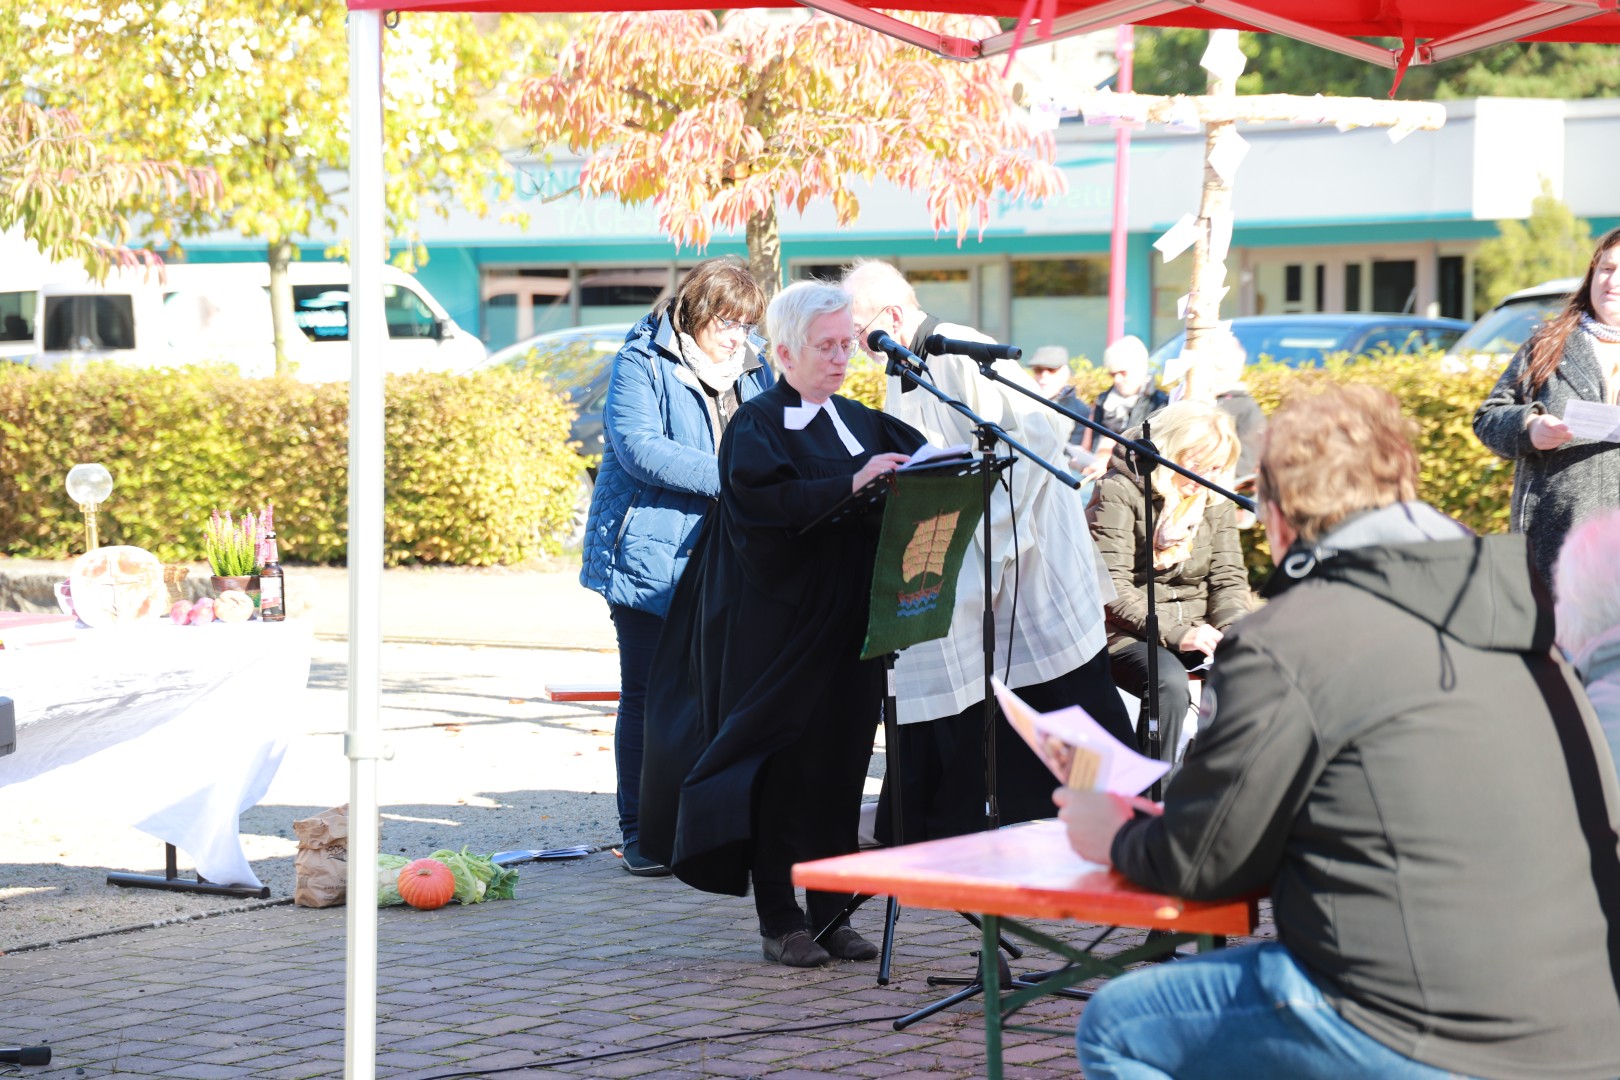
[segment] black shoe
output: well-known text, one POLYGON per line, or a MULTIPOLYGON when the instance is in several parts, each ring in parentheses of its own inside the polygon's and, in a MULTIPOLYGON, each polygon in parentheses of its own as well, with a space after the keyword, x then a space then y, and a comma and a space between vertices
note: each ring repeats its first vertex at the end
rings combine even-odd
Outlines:
POLYGON ((624 869, 632 875, 646 877, 656 877, 667 876, 671 874, 670 868, 640 854, 639 841, 631 841, 622 847, 622 864, 624 869))
POLYGON ((880 951, 878 946, 860 936, 852 927, 846 924, 837 928, 824 938, 823 946, 830 955, 838 959, 852 961, 868 961, 878 958, 880 951))
POLYGON ((828 951, 816 943, 807 930, 793 930, 779 937, 762 937, 762 947, 764 958, 787 966, 802 968, 819 967, 831 963, 832 957, 828 951))

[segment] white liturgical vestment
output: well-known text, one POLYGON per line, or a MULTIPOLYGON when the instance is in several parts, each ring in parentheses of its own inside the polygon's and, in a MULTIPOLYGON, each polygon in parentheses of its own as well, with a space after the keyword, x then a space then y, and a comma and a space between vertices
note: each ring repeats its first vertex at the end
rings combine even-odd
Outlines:
MULTIPOLYGON (((995 671, 1012 689, 1042 683, 1073 670, 1092 658, 1106 644, 1103 605, 1114 593, 1091 540, 1080 495, 1038 465, 1022 460, 1001 475, 1011 481, 1011 495, 999 482, 991 500, 991 585, 995 627, 995 671)), ((985 697, 983 650, 983 523, 975 530, 960 571, 950 634, 903 649, 896 664, 898 720, 906 724, 958 714, 985 697)), ((1050 462, 1065 465, 1056 414, 1042 404, 982 376, 976 363, 959 355, 941 355, 926 358, 934 385, 1050 462)), ((976 444, 971 422, 922 388, 901 394, 901 378, 887 380, 886 411, 919 429, 933 445, 976 444)), ((1016 361, 998 361, 996 371, 1034 391, 1035 383, 1016 361)), ((961 325, 941 324, 934 331, 949 338, 988 341, 982 334, 961 325)), ((1011 452, 1005 443, 997 443, 998 455, 1011 452)))

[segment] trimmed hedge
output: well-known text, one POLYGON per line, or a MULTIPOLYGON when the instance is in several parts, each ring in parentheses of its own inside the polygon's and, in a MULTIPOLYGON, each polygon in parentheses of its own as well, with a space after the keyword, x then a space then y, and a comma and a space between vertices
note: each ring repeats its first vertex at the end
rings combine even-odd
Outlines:
MULTIPOLYGON (((1391 392, 1418 426, 1417 444, 1420 458, 1420 496, 1481 534, 1507 531, 1514 466, 1486 449, 1472 433, 1472 415, 1499 377, 1500 366, 1453 371, 1442 369, 1437 353, 1411 356, 1377 355, 1355 359, 1345 356, 1332 358, 1321 368, 1295 368, 1265 359, 1246 368, 1245 383, 1264 412, 1272 413, 1290 393, 1322 380, 1369 383, 1391 392)), ((852 363, 844 394, 880 408, 884 392, 882 372, 875 365, 852 363)), ((1263 529, 1257 527, 1244 532, 1245 553, 1253 581, 1263 581, 1271 566, 1263 529)), ((1112 382, 1101 368, 1083 367, 1072 381, 1083 401, 1091 402, 1112 382)))
MULTIPOLYGON (((1514 465, 1492 454, 1472 433, 1472 419, 1475 409, 1488 395, 1500 373, 1500 366, 1455 371, 1443 369, 1437 353, 1407 356, 1379 355, 1354 359, 1347 356, 1330 358, 1322 368, 1296 368, 1267 360, 1246 367, 1245 384, 1263 411, 1269 415, 1292 393, 1322 381, 1367 383, 1388 390, 1402 403, 1403 411, 1417 423, 1421 498, 1482 534, 1507 532, 1514 465)), ((1263 528, 1244 532, 1245 553, 1252 580, 1258 584, 1272 568, 1263 528)), ((1081 396, 1090 401, 1109 383, 1105 371, 1083 370, 1074 381, 1081 396)))
MULTIPOLYGON (((206 367, 153 371, 94 364, 79 372, 0 366, 0 551, 16 556, 61 559, 82 549, 82 514, 63 489, 65 474, 74 463, 100 461, 112 472, 116 489, 98 516, 102 543, 143 546, 165 561, 201 561, 201 525, 213 508, 239 511, 274 502, 280 553, 287 562, 342 563, 346 557, 348 384, 305 384, 287 378, 244 379, 231 369, 206 367)), ((559 550, 577 497, 581 462, 568 440, 573 407, 532 375, 490 370, 467 376, 420 373, 386 378, 385 563, 504 564, 559 550)))

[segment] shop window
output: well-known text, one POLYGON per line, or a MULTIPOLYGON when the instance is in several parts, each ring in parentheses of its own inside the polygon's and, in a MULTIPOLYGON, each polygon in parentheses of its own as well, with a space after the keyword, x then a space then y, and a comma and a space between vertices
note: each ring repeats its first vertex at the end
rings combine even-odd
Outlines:
POLYGON ((1467 317, 1467 308, 1465 288, 1465 262, 1463 256, 1442 256, 1438 262, 1438 285, 1439 313, 1441 317, 1462 319, 1467 317))
POLYGON ((1107 327, 1108 259, 1102 255, 1067 258, 1014 260, 1011 265, 1012 314, 1011 341, 1029 352, 1044 345, 1059 345, 1072 356, 1082 356, 1100 363, 1107 327))
POLYGON ((1412 260, 1390 260, 1372 262, 1372 311, 1386 313, 1409 313, 1415 304, 1416 281, 1416 263, 1412 260))
POLYGON ((1350 263, 1345 265, 1345 298, 1344 309, 1348 312, 1358 312, 1362 310, 1362 265, 1358 263, 1350 263))
POLYGON ((1290 264, 1285 267, 1285 275, 1284 300, 1285 304, 1298 304, 1302 302, 1303 296, 1303 266, 1299 264, 1290 264))

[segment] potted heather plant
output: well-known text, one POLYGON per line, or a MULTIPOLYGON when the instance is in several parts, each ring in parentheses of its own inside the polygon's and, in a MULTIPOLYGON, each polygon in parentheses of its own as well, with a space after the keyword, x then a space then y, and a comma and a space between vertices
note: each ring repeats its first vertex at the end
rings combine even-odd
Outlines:
POLYGON ((229 511, 222 513, 215 509, 204 529, 205 554, 213 575, 211 581, 216 595, 227 590, 246 591, 258 605, 259 581, 255 574, 262 536, 261 516, 246 511, 238 522, 229 511))

